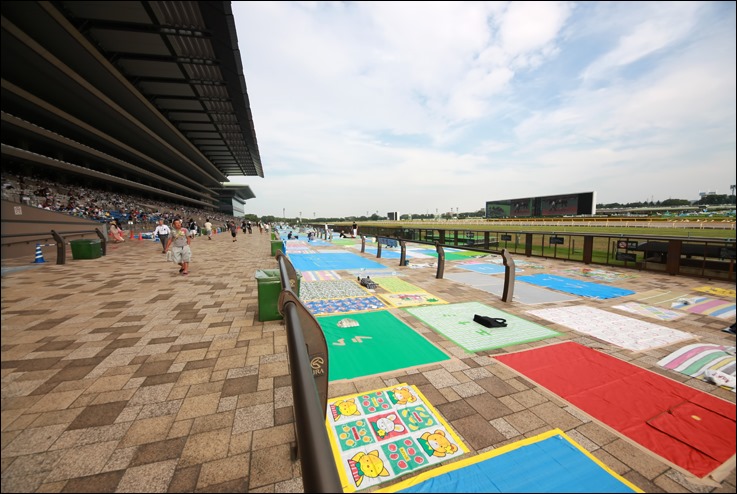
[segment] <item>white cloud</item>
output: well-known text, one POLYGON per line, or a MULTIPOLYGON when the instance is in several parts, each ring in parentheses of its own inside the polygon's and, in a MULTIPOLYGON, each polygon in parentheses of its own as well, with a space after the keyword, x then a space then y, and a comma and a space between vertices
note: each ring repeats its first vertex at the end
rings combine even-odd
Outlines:
POLYGON ((266 179, 246 178, 257 197, 246 205, 248 213, 281 215, 283 207, 289 215, 345 216, 387 211, 414 212, 482 209, 486 200, 596 189, 599 202, 626 202, 650 198, 695 198, 697 189, 715 189, 725 193, 735 181, 735 5, 721 2, 587 3, 527 2, 308 2, 233 2, 233 7, 256 132, 266 179))

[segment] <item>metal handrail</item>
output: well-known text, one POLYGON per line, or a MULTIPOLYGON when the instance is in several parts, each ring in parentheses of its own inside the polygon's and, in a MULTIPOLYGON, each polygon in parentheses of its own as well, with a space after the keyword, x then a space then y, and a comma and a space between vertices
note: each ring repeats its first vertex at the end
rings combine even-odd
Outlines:
MULTIPOLYGON (((23 233, 17 234, 2 234, 0 238, 4 239, 9 238, 34 237, 32 238, 46 238, 52 236, 49 230, 44 232, 23 233)), ((96 233, 97 229, 93 229, 89 230, 85 230, 67 231, 58 232, 59 234, 66 235, 84 234, 91 233, 96 233)))
POLYGON ((343 492, 341 481, 334 461, 325 458, 332 458, 332 451, 325 424, 326 409, 320 396, 313 374, 312 365, 304 335, 297 304, 301 304, 290 283, 291 278, 284 254, 277 256, 282 287, 281 310, 286 326, 297 443, 297 451, 300 458, 304 492, 343 492))
POLYGON ((90 233, 94 233, 101 239, 101 245, 102 255, 105 256, 107 247, 107 239, 99 228, 84 230, 77 230, 58 232, 54 230, 47 232, 39 232, 1 235, 3 245, 11 245, 14 243, 25 243, 45 238, 51 237, 55 240, 55 244, 57 248, 57 264, 66 264, 66 240, 63 236, 70 235, 82 235, 90 233), (4 242, 5 238, 25 238, 26 240, 15 242, 4 242))

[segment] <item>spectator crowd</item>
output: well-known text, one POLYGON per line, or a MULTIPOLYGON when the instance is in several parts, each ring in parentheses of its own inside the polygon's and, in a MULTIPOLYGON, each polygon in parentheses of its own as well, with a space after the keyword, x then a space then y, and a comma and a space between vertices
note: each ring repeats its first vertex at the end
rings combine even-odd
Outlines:
POLYGON ((2 179, 2 199, 105 223, 117 220, 118 227, 141 230, 152 230, 160 218, 170 225, 174 218, 182 218, 202 226, 207 219, 215 225, 226 225, 231 221, 237 221, 235 217, 216 211, 152 199, 132 194, 118 193, 83 186, 59 184, 38 176, 29 176, 3 170, 2 179))

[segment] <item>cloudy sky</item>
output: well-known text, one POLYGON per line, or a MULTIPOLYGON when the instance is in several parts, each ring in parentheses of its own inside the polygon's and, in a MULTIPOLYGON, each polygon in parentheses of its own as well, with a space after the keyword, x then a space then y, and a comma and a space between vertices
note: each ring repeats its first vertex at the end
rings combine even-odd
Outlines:
POLYGON ((246 177, 256 197, 246 204, 246 213, 305 218, 375 214, 478 211, 490 200, 595 190, 597 203, 696 198, 701 190, 728 194, 735 181, 736 137, 735 2, 234 2, 232 3, 244 71, 265 178, 246 177))

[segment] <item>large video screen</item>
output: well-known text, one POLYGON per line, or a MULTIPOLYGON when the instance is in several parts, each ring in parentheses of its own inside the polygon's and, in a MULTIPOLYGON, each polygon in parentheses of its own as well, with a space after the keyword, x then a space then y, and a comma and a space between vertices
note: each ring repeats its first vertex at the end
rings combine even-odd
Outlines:
POLYGON ((578 210, 578 197, 575 195, 559 195, 555 196, 544 197, 540 198, 541 204, 541 216, 548 216, 576 215, 578 210))
POLYGON ((595 192, 584 192, 558 195, 486 201, 486 218, 514 218, 589 215, 595 215, 595 192))
POLYGON ((510 200, 503 200, 501 201, 491 201, 486 203, 486 218, 502 218, 510 216, 511 202, 510 200))
POLYGON ((527 198, 523 199, 515 199, 511 200, 511 206, 510 217, 529 217, 532 215, 533 199, 531 198, 527 198))

